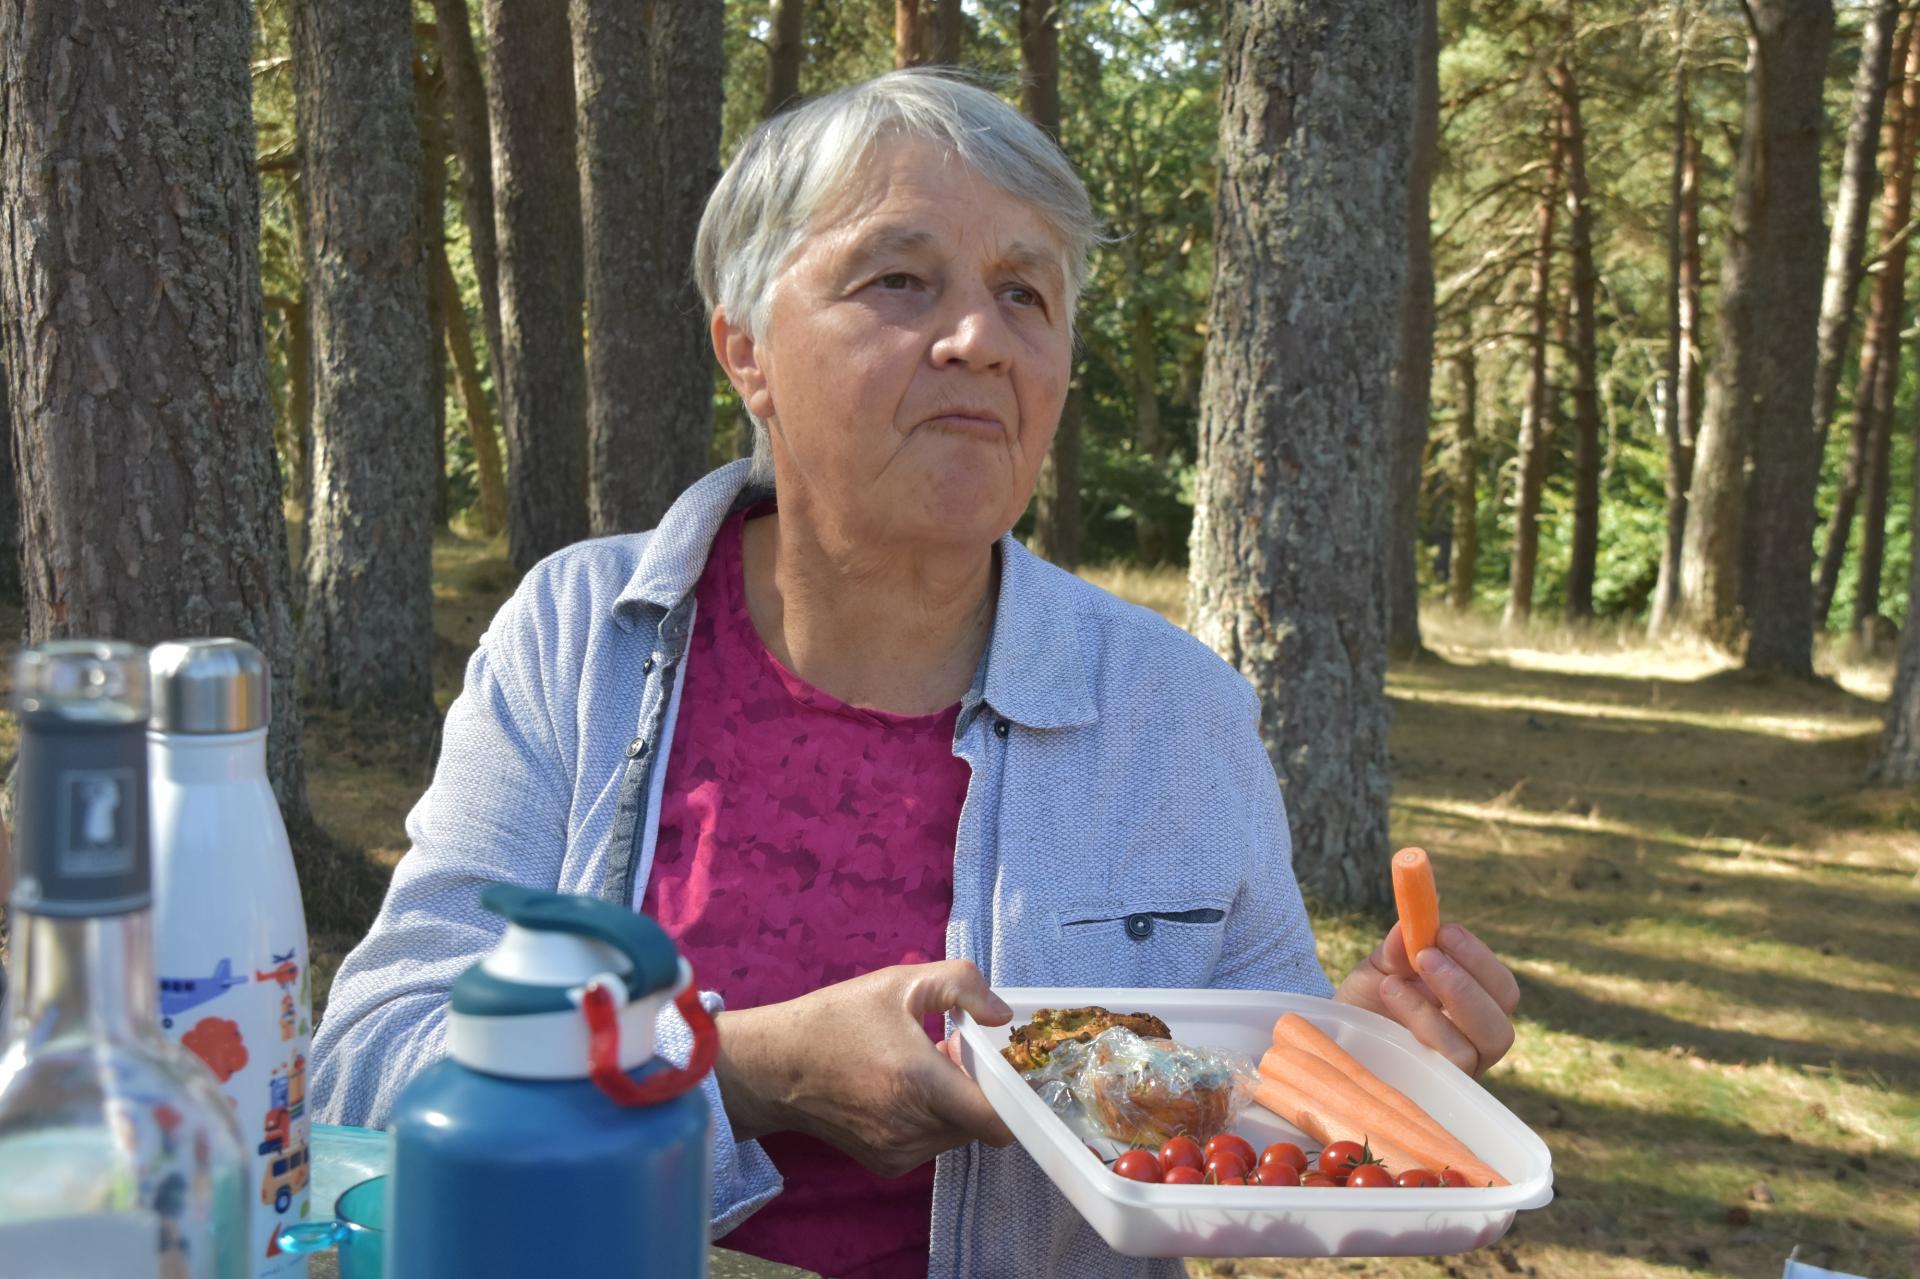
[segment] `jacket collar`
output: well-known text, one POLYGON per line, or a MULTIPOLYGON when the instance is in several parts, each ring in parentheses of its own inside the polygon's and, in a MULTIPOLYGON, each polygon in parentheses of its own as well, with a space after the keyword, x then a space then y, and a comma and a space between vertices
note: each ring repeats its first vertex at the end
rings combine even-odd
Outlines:
MULTIPOLYGON (((1089 686, 1086 658, 1077 625, 1076 590, 1060 570, 1037 558, 1008 533, 997 542, 1000 577, 992 637, 963 706, 961 729, 983 702, 998 715, 1029 728, 1064 728, 1093 722, 1097 718, 1089 686)), ((643 548, 635 570, 611 606, 615 621, 630 631, 645 605, 670 611, 694 592, 717 534, 730 513, 771 496, 770 489, 748 484, 749 461, 728 462, 692 485, 675 501, 643 548)))

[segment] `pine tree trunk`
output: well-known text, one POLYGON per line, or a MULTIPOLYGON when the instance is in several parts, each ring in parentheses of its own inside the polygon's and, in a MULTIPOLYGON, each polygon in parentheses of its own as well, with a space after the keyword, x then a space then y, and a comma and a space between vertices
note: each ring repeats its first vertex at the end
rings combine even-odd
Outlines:
POLYGON ((439 312, 445 327, 445 341, 452 358, 475 460, 479 492, 480 530, 492 537, 504 531, 507 523, 506 496, 494 421, 474 354, 471 331, 443 244, 437 246, 430 266, 432 287, 439 300, 439 312))
MULTIPOLYGON (((12 452, 14 435, 8 408, 8 384, 4 348, 9 325, 0 312, 0 599, 10 603, 22 603, 20 516, 21 512, 12 452)), ((0 289, 0 302, 4 302, 4 291, 0 289)))
POLYGON ((1448 474, 1452 500, 1452 554, 1450 566, 1449 604, 1462 612, 1472 607, 1478 556, 1477 480, 1480 461, 1477 434, 1477 366, 1470 349, 1455 358, 1459 389, 1459 405, 1454 431, 1454 450, 1448 474))
MULTIPOLYGON (((1586 145, 1578 81, 1569 60, 1570 50, 1551 72, 1560 101, 1568 224, 1573 360, 1574 493, 1570 564, 1566 586, 1566 615, 1573 620, 1591 619, 1593 612, 1593 594, 1597 565, 1601 452, 1597 370, 1596 279, 1592 243, 1592 217, 1586 168, 1586 145)), ((1568 43, 1571 51, 1572 19, 1568 14, 1568 43)))
POLYGON ((930 55, 930 8, 933 0, 895 0, 895 64, 896 69, 926 64, 930 55))
POLYGON ((124 4, 103 17, 91 3, 0 4, 0 309, 21 509, 28 641, 94 635, 150 644, 171 638, 217 635, 240 637, 260 647, 274 674, 267 768, 287 821, 304 855, 313 831, 305 790, 288 559, 267 392, 251 86, 252 14, 245 0, 214 0, 172 8, 124 4))
POLYGON ((804 0, 774 0, 766 83, 762 108, 762 118, 769 118, 783 110, 799 96, 799 74, 804 52, 804 0))
POLYGON ((1289 804, 1295 873, 1306 892, 1324 901, 1358 905, 1387 901, 1386 572, 1394 358, 1407 260, 1407 190, 1420 33, 1398 0, 1306 0, 1288 6, 1230 0, 1224 29, 1219 189, 1192 553, 1194 631, 1246 675, 1262 698, 1261 732, 1289 804))
POLYGON ((690 264, 701 211, 717 179, 723 71, 722 11, 718 5, 652 5, 644 12, 624 0, 573 0, 576 84, 579 102, 588 317, 590 512, 595 535, 652 529, 681 492, 709 467, 713 427, 711 351, 690 264))
MULTIPOLYGON (((419 47, 413 60, 416 124, 422 152, 422 211, 423 245, 430 274, 432 257, 443 252, 446 238, 444 209, 447 183, 446 144, 440 100, 445 79, 430 61, 427 47, 419 47)), ((428 341, 428 411, 434 448, 431 523, 436 530, 448 527, 451 513, 446 461, 446 350, 441 338, 445 325, 439 291, 433 288, 429 274, 425 288, 428 341)))
POLYGON ((1539 510, 1549 454, 1545 435, 1550 408, 1547 363, 1551 317, 1551 284, 1555 216, 1561 182, 1562 148, 1557 127, 1536 216, 1536 247, 1529 294, 1530 332, 1528 387, 1519 429, 1513 542, 1508 599, 1503 620, 1506 626, 1524 625, 1531 617, 1537 563, 1539 510))
MULTIPOLYGON (((1894 690, 1888 707, 1885 731, 1869 777, 1881 785, 1912 786, 1920 783, 1920 553, 1911 559, 1908 584, 1908 608, 1901 636, 1894 690)), ((1920 466, 1916 466, 1912 510, 1920 511, 1920 466)))
MULTIPOLYGON (((1813 424, 1822 454, 1834 411, 1837 388, 1851 335, 1862 272, 1862 255, 1867 233, 1883 107, 1886 102, 1901 0, 1875 0, 1863 26, 1859 58, 1853 83, 1852 106, 1824 278, 1818 332, 1818 361, 1814 387, 1813 424)), ((1824 621, 1825 608, 1816 603, 1816 621, 1824 621)))
POLYGON ((1894 415, 1894 385, 1897 381, 1897 351, 1889 351, 1888 372, 1876 388, 1873 437, 1868 452, 1865 507, 1862 513, 1862 538, 1851 623, 1853 634, 1864 634, 1868 620, 1879 616, 1879 603, 1886 544, 1886 522, 1890 483, 1890 449, 1894 415))
POLYGON ((431 523, 435 450, 428 400, 434 346, 427 313, 421 153, 411 76, 412 22, 406 0, 297 0, 290 9, 297 118, 308 203, 315 382, 312 509, 309 516, 302 640, 303 686, 328 706, 376 708, 408 717, 432 714, 431 523))
POLYGON ((1821 272, 1827 244, 1818 182, 1823 72, 1834 19, 1828 0, 1747 0, 1750 25, 1747 93, 1729 240, 1721 273, 1718 343, 1696 457, 1682 567, 1682 615, 1693 632, 1729 648, 1747 630, 1747 667, 1801 675, 1811 674, 1811 527, 1818 460, 1811 418, 1821 272), (1739 597, 1743 538, 1758 566, 1744 610, 1739 597), (1744 519, 1747 503, 1766 518, 1744 519), (1753 466, 1750 485, 1742 481, 1749 455, 1753 466))
POLYGON ((446 86, 453 150, 460 167, 463 218, 480 293, 483 331, 487 347, 487 366, 495 372, 495 390, 499 390, 503 362, 492 164, 492 142, 486 89, 472 35, 467 0, 433 0, 440 59, 446 86))
POLYGON ((1666 523, 1661 560, 1650 608, 1649 635, 1659 637, 1672 625, 1679 607, 1679 572, 1688 512, 1687 496, 1691 480, 1699 403, 1700 365, 1698 350, 1699 254, 1698 141, 1692 131, 1686 45, 1686 5, 1676 4, 1674 92, 1674 125, 1667 228, 1667 295, 1668 335, 1664 375, 1667 391, 1662 406, 1666 523))
POLYGON ((964 33, 961 0, 931 0, 935 7, 933 22, 933 44, 932 63, 958 66, 962 60, 964 33))
MULTIPOLYGON (((1082 391, 1076 378, 1036 486, 1034 540, 1039 553, 1057 565, 1071 569, 1079 565, 1081 509, 1080 480, 1082 391)), ((1058 141, 1061 124, 1059 89, 1059 0, 1021 0, 1018 19, 1023 73, 1022 106, 1027 115, 1058 141)))
POLYGON ((1915 23, 1902 26, 1900 37, 1902 74, 1887 85, 1883 127, 1887 166, 1881 197, 1881 263, 1873 281, 1868 319, 1862 336, 1860 373, 1853 400, 1853 419, 1839 488, 1827 523, 1814 594, 1813 617, 1816 627, 1826 627, 1856 516, 1860 493, 1890 432, 1899 364, 1900 329, 1904 306, 1907 241, 1901 234, 1910 213, 1916 136, 1913 95, 1920 45, 1914 38, 1915 23))
POLYGON ((1407 222, 1408 269, 1399 328, 1394 388, 1390 513, 1392 523, 1388 551, 1388 646, 1391 657, 1404 660, 1418 656, 1423 650, 1419 622, 1418 550, 1420 490, 1430 425, 1435 300, 1429 201, 1438 148, 1438 36, 1436 0, 1419 0, 1419 46, 1408 185, 1407 222))
POLYGON ((568 17, 565 5, 485 0, 489 74, 488 84, 503 355, 496 372, 506 442, 510 558, 523 573, 541 558, 586 536, 585 467, 586 386, 582 335, 584 296, 580 179, 576 167, 574 86, 568 17))

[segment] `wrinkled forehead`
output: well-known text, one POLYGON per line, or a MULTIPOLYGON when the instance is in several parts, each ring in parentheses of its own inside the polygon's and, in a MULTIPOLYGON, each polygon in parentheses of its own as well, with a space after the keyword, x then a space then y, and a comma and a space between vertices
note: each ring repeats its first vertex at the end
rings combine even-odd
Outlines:
POLYGON ((889 137, 877 141, 854 161, 832 195, 820 203, 808 223, 800 246, 826 247, 837 253, 878 254, 928 252, 947 248, 954 229, 951 216, 926 216, 928 212, 951 215, 954 207, 934 209, 915 197, 926 189, 914 180, 925 178, 949 188, 957 183, 967 194, 953 206, 982 213, 980 219, 962 219, 966 231, 981 227, 988 204, 999 201, 1023 211, 1027 225, 995 245, 996 255, 1064 278, 1067 252, 1064 236, 1043 209, 997 183, 950 148, 917 138, 889 137))

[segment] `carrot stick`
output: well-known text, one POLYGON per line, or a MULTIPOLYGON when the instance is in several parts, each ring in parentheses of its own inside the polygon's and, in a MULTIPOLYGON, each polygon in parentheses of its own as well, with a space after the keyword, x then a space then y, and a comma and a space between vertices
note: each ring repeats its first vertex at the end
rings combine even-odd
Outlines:
POLYGON ((1354 1119, 1364 1118, 1368 1126, 1390 1134, 1392 1140, 1419 1160, 1414 1166, 1436 1171, 1450 1166, 1465 1174, 1474 1185, 1509 1183, 1409 1098, 1392 1089, 1349 1055, 1350 1069, 1299 1047, 1279 1044, 1261 1059, 1262 1076, 1291 1075, 1354 1119), (1398 1105, 1380 1096, 1366 1086, 1367 1079, 1399 1100, 1398 1105))
POLYGON ((1253 1093, 1254 1099, 1324 1146, 1338 1140, 1349 1140, 1360 1144, 1395 1173, 1426 1166, 1415 1154, 1401 1146, 1383 1131, 1377 1131, 1347 1114, 1298 1077, 1281 1077, 1263 1073, 1253 1093))
POLYGON ((1328 1062, 1374 1098, 1414 1124, 1431 1128, 1446 1141, 1461 1146, 1462 1153, 1471 1154, 1440 1123, 1414 1101, 1381 1079, 1311 1021, 1295 1013, 1286 1013, 1275 1025, 1274 1040, 1308 1052, 1328 1062))
POLYGON ((1437 890, 1428 854, 1420 848, 1410 847, 1398 851, 1392 858, 1392 876, 1405 953, 1410 963, 1423 950, 1434 945, 1440 921, 1437 890))

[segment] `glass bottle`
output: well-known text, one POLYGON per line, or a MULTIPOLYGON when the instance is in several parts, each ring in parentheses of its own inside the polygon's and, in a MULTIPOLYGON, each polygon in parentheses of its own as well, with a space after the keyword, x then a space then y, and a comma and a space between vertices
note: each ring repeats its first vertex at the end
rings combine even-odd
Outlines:
POLYGON ((23 651, 14 664, 14 706, 21 730, 14 845, 16 880, 9 908, 15 966, 0 1042, 0 1268, 11 1279, 100 1275, 124 1279, 243 1279, 247 1265, 247 1201, 240 1133, 206 1066, 166 1039, 158 1015, 151 914, 147 745, 149 686, 146 651, 118 642, 62 641, 23 651))

